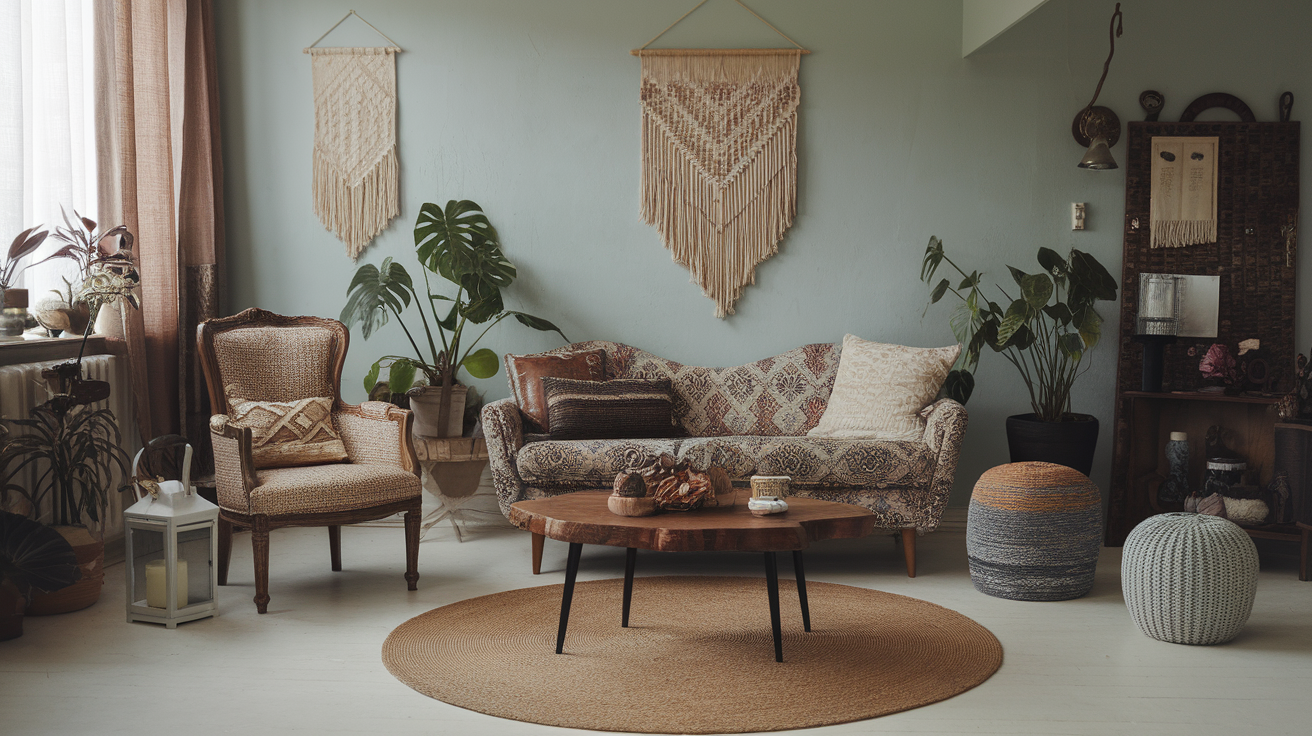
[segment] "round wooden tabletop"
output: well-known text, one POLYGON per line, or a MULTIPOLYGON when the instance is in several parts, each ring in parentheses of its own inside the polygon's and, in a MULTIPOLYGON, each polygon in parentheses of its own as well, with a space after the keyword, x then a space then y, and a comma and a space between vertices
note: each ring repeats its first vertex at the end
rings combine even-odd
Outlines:
POLYGON ((740 491, 733 506, 702 509, 690 512, 667 512, 645 517, 626 517, 613 514, 607 507, 608 492, 580 491, 542 499, 517 502, 511 506, 510 521, 520 528, 555 540, 572 543, 596 544, 661 551, 748 551, 755 552, 801 550, 818 540, 863 537, 872 533, 875 521, 873 513, 859 506, 804 498, 787 498, 789 510, 781 514, 755 517, 747 509, 748 492, 740 491))

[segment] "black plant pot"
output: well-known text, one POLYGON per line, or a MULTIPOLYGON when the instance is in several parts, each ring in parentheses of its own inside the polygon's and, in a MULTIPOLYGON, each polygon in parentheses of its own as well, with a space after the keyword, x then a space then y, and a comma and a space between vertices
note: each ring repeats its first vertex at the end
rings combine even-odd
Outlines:
POLYGON ((1034 413, 1009 416, 1005 422, 1011 462, 1040 461, 1068 466, 1088 476, 1091 471, 1099 430, 1099 423, 1095 416, 1080 414, 1067 414, 1068 421, 1056 422, 1038 421, 1034 413))

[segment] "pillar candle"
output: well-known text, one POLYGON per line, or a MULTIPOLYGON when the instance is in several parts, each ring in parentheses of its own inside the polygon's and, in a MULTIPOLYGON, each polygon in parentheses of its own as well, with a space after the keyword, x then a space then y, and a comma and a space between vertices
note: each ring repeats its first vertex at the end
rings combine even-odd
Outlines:
MULTIPOLYGON (((147 605, 156 608, 167 608, 167 574, 166 561, 162 559, 147 561, 145 566, 147 598, 147 605)), ((188 581, 187 562, 183 560, 178 560, 177 568, 176 608, 181 609, 187 605, 188 597, 188 581)))

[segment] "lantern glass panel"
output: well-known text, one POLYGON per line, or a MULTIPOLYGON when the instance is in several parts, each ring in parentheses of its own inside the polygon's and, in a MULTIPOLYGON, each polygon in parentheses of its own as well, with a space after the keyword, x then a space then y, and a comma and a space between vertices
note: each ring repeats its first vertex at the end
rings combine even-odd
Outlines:
POLYGON ((210 580, 213 563, 211 556, 214 524, 207 522, 200 525, 179 529, 178 537, 179 584, 185 583, 187 594, 186 605, 193 605, 210 601, 212 597, 210 580), (182 563, 186 563, 186 581, 182 580, 182 563))
POLYGON ((165 577, 159 566, 165 562, 165 535, 162 524, 160 530, 144 528, 135 524, 128 524, 128 532, 131 536, 132 565, 133 573, 133 604, 138 605, 152 605, 159 608, 166 608, 165 595, 161 586, 165 584, 165 577))

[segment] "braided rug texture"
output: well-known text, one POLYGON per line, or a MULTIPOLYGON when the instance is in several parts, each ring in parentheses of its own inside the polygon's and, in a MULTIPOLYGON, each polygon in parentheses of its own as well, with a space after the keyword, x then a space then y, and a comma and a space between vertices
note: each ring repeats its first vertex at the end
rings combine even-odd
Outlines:
POLYGON ((975 485, 968 510, 967 551, 972 582, 978 591, 997 597, 1018 600, 1043 601, 1067 600, 1085 595, 1092 589, 1102 535, 1102 516, 1099 490, 1084 474, 1065 466, 1040 462, 1023 462, 999 466, 986 471, 975 485))
POLYGON ((922 600, 844 585, 807 582, 813 632, 803 632, 795 584, 780 580, 784 663, 775 663, 764 579, 680 576, 636 578, 629 629, 621 628, 622 579, 577 583, 563 656, 554 653, 562 585, 528 588, 470 599, 429 611, 398 626, 383 644, 382 661, 394 676, 420 693, 464 708, 509 719, 573 728, 650 733, 734 733, 783 730, 850 722, 926 705, 968 690, 990 677, 1002 663, 1002 646, 987 629, 963 615, 922 600))
POLYGON ((1249 618, 1256 592, 1260 558, 1253 540, 1238 525, 1221 517, 1181 512, 1152 516, 1135 527, 1126 538, 1122 556, 1122 584, 1125 601, 1135 623, 1146 636, 1166 642, 1203 645, 1224 643, 1237 637, 1249 618))

